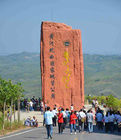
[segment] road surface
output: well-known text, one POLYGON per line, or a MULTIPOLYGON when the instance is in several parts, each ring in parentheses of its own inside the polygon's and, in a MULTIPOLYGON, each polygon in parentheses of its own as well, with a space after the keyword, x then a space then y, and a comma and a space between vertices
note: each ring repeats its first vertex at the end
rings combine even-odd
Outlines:
MULTIPOLYGON (((70 135, 69 128, 67 128, 65 129, 63 134, 58 134, 58 132, 57 127, 53 129, 53 140, 121 140, 121 132, 120 134, 118 133, 113 134, 109 133, 107 134, 102 131, 99 131, 95 129, 93 133, 90 134, 86 131, 82 133, 78 133, 78 130, 76 135, 74 134, 70 135)), ((12 134, 2 137, 0 137, 0 140, 46 140, 47 138, 46 134, 46 130, 45 127, 41 127, 37 128, 33 128, 28 130, 23 130, 23 131, 12 134)))

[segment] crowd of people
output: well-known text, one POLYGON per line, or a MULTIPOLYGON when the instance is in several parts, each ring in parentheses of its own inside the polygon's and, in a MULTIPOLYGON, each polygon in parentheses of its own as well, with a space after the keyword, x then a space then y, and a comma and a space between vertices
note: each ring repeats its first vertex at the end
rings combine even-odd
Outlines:
POLYGON ((69 109, 65 109, 64 111, 64 108, 60 107, 57 110, 56 104, 53 109, 52 111, 50 108, 51 107, 46 107, 44 114, 44 121, 43 125, 47 126, 46 127, 48 140, 52 138, 53 130, 52 128, 57 126, 57 121, 58 123, 58 132, 59 134, 63 134, 64 129, 69 125, 70 130, 70 134, 72 134, 74 131, 74 134, 76 134, 78 130, 79 133, 85 131, 85 130, 91 133, 94 131, 93 126, 95 125, 99 131, 104 130, 105 130, 106 134, 108 132, 112 133, 115 131, 121 132, 121 115, 119 111, 117 112, 112 111, 114 110, 108 110, 106 114, 105 114, 103 110, 102 110, 98 107, 96 110, 96 112, 92 110, 92 108, 87 111, 86 112, 85 107, 82 108, 78 111, 74 111, 74 108, 72 104, 69 111, 69 109))
MULTIPOLYGON (((92 101, 92 108, 87 111, 85 108, 86 107, 81 108, 79 111, 75 111, 74 108, 73 103, 70 107, 70 109, 65 109, 62 107, 57 108, 56 104, 53 109, 52 111, 46 104, 42 103, 44 102, 40 99, 42 98, 35 98, 35 96, 32 97, 34 98, 29 99, 25 99, 21 100, 21 108, 22 110, 31 111, 42 111, 40 112, 44 113, 44 118, 43 125, 45 125, 47 130, 47 135, 49 139, 52 138, 52 128, 57 126, 58 123, 58 133, 61 134, 63 133, 64 129, 68 127, 69 125, 70 130, 70 134, 72 134, 74 132, 75 135, 78 131, 79 133, 82 132, 87 131, 91 134, 94 130, 94 124, 99 131, 104 130, 107 134, 108 132, 112 133, 116 131, 119 132, 121 132, 121 113, 118 111, 116 112, 111 109, 106 112, 105 112, 98 107, 98 102, 96 99, 92 101), (91 109, 94 108, 96 109, 91 109)), ((25 125, 28 126, 36 127, 38 126, 38 122, 34 115, 33 118, 29 117, 25 120, 25 125)))
POLYGON ((20 106, 21 110, 32 111, 39 111, 43 112, 43 106, 44 108, 43 101, 42 102, 41 98, 35 98, 35 96, 33 96, 33 97, 29 99, 27 98, 26 98, 22 100, 21 99, 20 106))
POLYGON ((121 115, 119 111, 116 112, 112 110, 107 111, 105 115, 104 114, 102 111, 103 110, 98 109, 100 110, 97 110, 96 115, 96 124, 98 128, 98 130, 103 130, 104 126, 105 128, 105 132, 109 132, 109 131, 113 133, 115 131, 116 131, 120 132, 121 130, 121 115))

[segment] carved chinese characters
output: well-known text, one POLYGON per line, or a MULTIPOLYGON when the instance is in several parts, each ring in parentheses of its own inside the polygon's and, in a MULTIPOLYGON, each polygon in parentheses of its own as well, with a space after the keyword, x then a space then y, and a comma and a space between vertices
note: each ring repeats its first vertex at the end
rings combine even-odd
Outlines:
POLYGON ((54 49, 54 44, 53 39, 53 35, 51 32, 50 37, 49 45, 50 59, 50 76, 51 82, 50 80, 51 86, 50 88, 51 92, 51 98, 55 98, 55 70, 54 65, 55 67, 54 62, 54 58, 55 60, 54 56, 54 52, 55 54, 54 49))

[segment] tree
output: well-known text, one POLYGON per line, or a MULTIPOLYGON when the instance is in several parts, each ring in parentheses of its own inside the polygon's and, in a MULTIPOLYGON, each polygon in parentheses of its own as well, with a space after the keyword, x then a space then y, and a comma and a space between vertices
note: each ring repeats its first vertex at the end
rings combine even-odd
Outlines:
POLYGON ((18 123, 20 120, 20 98, 24 96, 22 93, 23 91, 24 93, 24 91, 22 87, 21 83, 18 82, 15 86, 15 90, 14 90, 16 94, 16 98, 18 101, 18 123))
POLYGON ((121 101, 117 98, 116 98, 112 95, 110 95, 107 97, 106 104, 108 107, 113 109, 114 110, 119 110, 121 107, 121 101))
POLYGON ((4 129, 5 115, 6 102, 9 100, 9 89, 8 82, 5 80, 1 78, 0 79, 0 102, 1 110, 3 114, 3 131, 4 129))
POLYGON ((18 101, 18 111, 19 109, 18 113, 19 111, 18 116, 18 121, 20 121, 20 98, 24 96, 23 95, 22 92, 24 91, 22 86, 21 83, 13 84, 11 80, 9 80, 7 81, 1 78, 0 79, 0 110, 2 111, 3 117, 3 130, 4 128, 5 112, 6 104, 9 105, 10 105, 11 114, 10 125, 12 122, 12 113, 13 103, 14 105, 14 122, 15 120, 15 102, 18 101))

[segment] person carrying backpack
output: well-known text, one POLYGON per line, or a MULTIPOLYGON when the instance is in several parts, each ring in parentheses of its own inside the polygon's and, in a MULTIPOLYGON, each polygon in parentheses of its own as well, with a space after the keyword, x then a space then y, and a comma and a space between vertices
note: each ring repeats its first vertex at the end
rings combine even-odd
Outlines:
POLYGON ((91 109, 90 110, 89 109, 87 113, 87 117, 88 127, 89 133, 92 133, 93 131, 93 114, 91 109))
POLYGON ((82 109, 81 109, 78 115, 78 122, 79 128, 79 132, 82 131, 83 133, 84 129, 84 124, 86 119, 86 115, 83 111, 82 109), (80 129, 80 127, 81 127, 81 128, 80 129))

